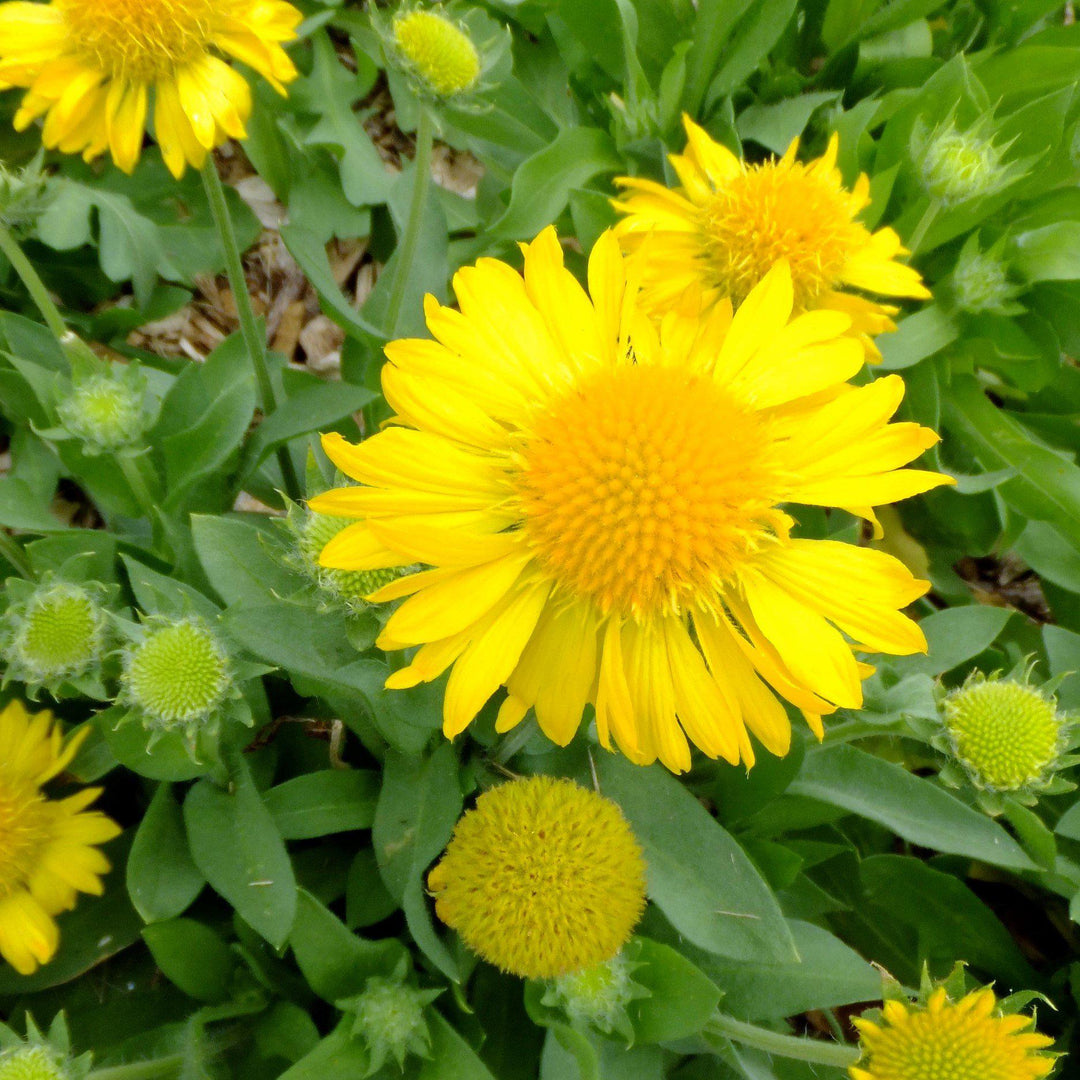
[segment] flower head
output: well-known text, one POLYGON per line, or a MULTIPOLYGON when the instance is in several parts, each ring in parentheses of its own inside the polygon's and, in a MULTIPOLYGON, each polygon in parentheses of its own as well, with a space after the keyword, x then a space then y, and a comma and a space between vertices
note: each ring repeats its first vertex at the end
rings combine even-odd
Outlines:
POLYGON ((841 506, 872 517, 869 509, 950 481, 937 473, 897 470, 938 440, 918 424, 887 425, 904 392, 896 375, 854 389, 843 382, 862 366, 862 348, 847 335, 849 317, 829 310, 791 317, 795 297, 786 264, 777 267, 732 317, 730 304, 671 314, 658 334, 638 310, 613 236, 599 240, 588 265, 592 300, 567 270, 553 229, 526 247, 524 277, 491 258, 455 275, 460 313, 428 299, 427 320, 436 340, 404 340, 388 344, 382 387, 400 422, 355 447, 333 433, 322 442, 334 464, 361 483, 312 498, 314 510, 356 519, 323 549, 322 565, 349 570, 429 564, 379 590, 376 601, 410 597, 391 616, 378 642, 384 649, 424 646, 386 685, 399 688, 434 679, 453 664, 444 702, 444 733, 460 734, 501 684, 508 687, 497 728, 508 731, 533 707, 543 732, 563 746, 575 736, 587 702, 595 705, 598 737, 642 764, 659 759, 678 771, 690 767, 689 739, 709 755, 753 763, 748 727, 773 753, 786 753, 791 735, 787 714, 765 683, 802 709, 818 732, 822 714, 861 703, 861 670, 852 649, 906 654, 926 648, 922 632, 899 612, 928 588, 897 561, 880 552, 832 541, 795 539, 790 504, 841 506))
POLYGON ((839 141, 834 134, 824 156, 807 164, 796 161, 797 139, 782 158, 751 166, 741 161, 688 118, 683 118, 689 140, 683 154, 669 157, 682 185, 672 190, 651 180, 622 177, 616 180, 626 193, 613 203, 625 216, 616 229, 623 249, 629 253, 639 253, 644 303, 659 315, 671 310, 688 290, 702 292, 711 303, 728 297, 737 308, 777 263, 786 262, 790 269, 796 310, 805 311, 821 308, 839 310, 851 317, 851 332, 859 335, 876 356, 868 336, 895 328, 890 317, 897 309, 851 291, 858 290, 893 297, 929 298, 917 271, 895 260, 905 253, 895 232, 887 227, 872 233, 856 219, 869 200, 869 179, 863 174, 850 192, 835 165, 839 141))
POLYGON ((191 730, 211 721, 231 688, 228 655, 216 633, 201 620, 193 617, 174 622, 151 622, 143 639, 126 649, 121 680, 123 699, 139 711, 146 727, 162 731, 180 729, 191 730))
POLYGON ((54 916, 75 906, 77 892, 102 893, 100 877, 109 870, 109 863, 95 846, 117 836, 121 829, 101 813, 86 811, 101 789, 87 788, 60 800, 50 800, 41 787, 65 770, 76 752, 81 739, 64 740, 48 711, 29 715, 20 703, 12 702, 0 712, 0 955, 21 974, 29 974, 52 958, 59 944, 59 934, 54 916))
POLYGON ((392 21, 392 38, 398 54, 421 87, 437 97, 449 98, 472 89, 481 75, 481 58, 476 46, 468 33, 452 20, 438 10, 414 10, 399 13, 392 21))
POLYGON ((126 368, 119 372, 104 372, 76 380, 68 393, 57 405, 57 415, 66 434, 80 441, 85 452, 92 455, 113 453, 138 443, 146 430, 151 418, 146 409, 146 377, 135 368, 126 368))
POLYGON ((107 645, 107 625, 100 586, 84 585, 46 579, 23 599, 11 604, 0 617, 0 641, 3 645, 6 666, 5 677, 54 690, 62 683, 86 673, 101 661, 107 645))
POLYGON ((301 13, 283 0, 52 0, 46 5, 18 0, 0 3, 0 89, 13 86, 28 89, 14 123, 20 131, 44 115, 43 145, 92 159, 109 150, 118 167, 130 173, 138 161, 153 97, 153 130, 169 170, 179 178, 188 164, 200 168, 208 152, 229 138, 243 138, 252 97, 247 82, 218 55, 222 53, 252 67, 280 91, 297 73, 281 46, 294 38, 301 13))
POLYGON ((645 862, 630 827, 615 803, 569 780, 539 776, 505 783, 484 793, 458 823, 442 861, 429 873, 428 885, 436 900, 436 914, 458 932, 468 947, 503 970, 526 978, 552 978, 609 961, 628 939, 645 906, 645 862))
POLYGON ((393 1059, 401 1069, 409 1055, 426 1058, 430 1057, 430 1034, 424 1014, 424 1008, 440 994, 441 990, 421 990, 404 982, 405 971, 401 970, 392 978, 376 976, 368 978, 363 993, 336 1003, 339 1008, 353 1016, 352 1034, 363 1041, 369 1052, 369 1062, 365 1076, 370 1076, 379 1071, 386 1062, 393 1059))
POLYGON ((854 1020, 860 1032, 863 1055, 858 1064, 849 1069, 853 1080, 1039 1080, 1051 1071, 1055 1058, 1042 1052, 1053 1040, 1030 1029, 1035 1021, 1020 1013, 1006 1014, 990 988, 979 989, 954 1002, 943 985, 938 987, 921 1003, 913 1006, 899 1000, 885 1001, 879 1022, 863 1018, 854 1020))

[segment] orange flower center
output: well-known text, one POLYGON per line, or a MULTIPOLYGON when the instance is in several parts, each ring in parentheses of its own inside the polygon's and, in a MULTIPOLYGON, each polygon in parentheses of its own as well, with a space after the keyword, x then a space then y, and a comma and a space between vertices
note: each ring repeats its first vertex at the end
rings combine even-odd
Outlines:
POLYGON ((809 308, 821 293, 838 283, 849 256, 865 244, 869 235, 864 226, 852 220, 851 197, 843 188, 836 173, 811 172, 805 165, 771 162, 747 168, 743 174, 733 177, 701 208, 706 261, 720 291, 738 305, 778 261, 785 258, 790 265, 797 307, 809 308))
POLYGON ((50 807, 38 788, 24 779, 6 775, 4 770, 0 769, 0 901, 26 883, 36 868, 38 854, 49 838, 51 821, 50 807))
POLYGON ((598 373, 577 386, 536 422, 516 483, 526 531, 540 562, 557 581, 575 594, 592 599, 603 610, 638 615, 677 611, 689 603, 712 608, 716 590, 752 552, 784 526, 785 516, 773 509, 776 474, 769 462, 767 432, 761 420, 732 401, 707 377, 659 367, 633 365, 598 373))
POLYGON ((232 7, 232 0, 216 3, 212 0, 62 0, 61 5, 70 34, 71 47, 85 63, 109 76, 147 82, 170 76, 205 50, 212 37, 216 16, 232 7))

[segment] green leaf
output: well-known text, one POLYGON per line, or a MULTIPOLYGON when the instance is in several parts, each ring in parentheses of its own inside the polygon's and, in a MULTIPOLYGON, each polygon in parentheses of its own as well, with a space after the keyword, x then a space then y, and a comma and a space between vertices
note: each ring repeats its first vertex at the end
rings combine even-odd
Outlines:
POLYGON ((672 775, 660 766, 644 768, 613 754, 601 754, 597 765, 601 792, 620 805, 643 849, 648 865, 649 895, 676 928, 693 943, 712 952, 742 960, 794 960, 795 946, 774 895, 740 846, 672 775))
POLYGON ((942 307, 936 304, 930 304, 902 319, 898 324, 896 331, 882 334, 876 341, 883 355, 879 370, 899 370, 908 368, 933 355, 949 345, 959 337, 960 327, 955 319, 942 307))
POLYGON ((142 935, 156 963, 166 977, 190 997, 210 1003, 224 1002, 230 995, 230 982, 236 959, 231 949, 221 936, 202 923, 191 919, 179 918, 146 927, 142 935))
POLYGON ((812 115, 818 108, 838 101, 842 95, 834 91, 820 91, 804 94, 772 104, 755 103, 746 108, 737 118, 736 129, 741 139, 754 141, 778 154, 783 154, 794 139, 804 131, 812 115))
POLYGON ((152 923, 176 918, 192 904, 203 888, 205 879, 193 862, 188 846, 180 807, 173 797, 168 783, 161 782, 137 830, 127 865, 127 888, 133 904, 145 922, 152 923))
POLYGON ((361 770, 322 770, 294 778, 269 790, 264 800, 283 838, 287 840, 308 839, 339 832, 369 828, 373 822, 379 787, 379 776, 376 772, 361 770))
POLYGON ((905 675, 918 674, 935 676, 947 672, 984 652, 998 637, 1014 612, 1006 608, 975 604, 937 612, 920 620, 919 624, 927 638, 928 650, 926 655, 907 658, 902 662, 905 675))
POLYGON ((26 482, 10 477, 2 477, 0 481, 0 526, 29 532, 44 533, 58 531, 65 528, 64 524, 50 512, 48 504, 37 496, 26 482))
POLYGON ((650 996, 631 1001, 628 1010, 637 1043, 657 1043, 690 1037, 703 1029, 714 1012, 722 995, 716 985, 696 966, 669 946, 641 937, 634 939, 626 952, 630 960, 640 962, 643 966, 634 970, 631 978, 650 992, 650 996))
POLYGON ((504 214, 487 228, 488 235, 519 239, 531 239, 559 216, 566 207, 572 190, 582 187, 598 174, 618 172, 624 167, 608 134, 594 128, 569 128, 564 130, 545 148, 535 153, 519 166, 513 178, 510 202, 504 214))
POLYGON ((885 826, 906 840, 941 852, 965 856, 1005 868, 1029 870, 1036 867, 1010 835, 1000 825, 965 804, 932 782, 913 775, 900 766, 848 745, 827 745, 808 751, 801 772, 788 791, 839 807, 885 826))
POLYGON ((362 1040, 351 1038, 351 1021, 342 1020, 335 1029, 307 1054, 282 1074, 279 1080, 358 1080, 368 1075, 369 1054, 362 1040))
POLYGON ((215 891, 228 901, 251 927, 277 948, 282 947, 287 939, 295 916, 297 888, 292 868, 283 840, 252 781, 246 764, 237 752, 231 771, 233 791, 225 792, 207 780, 200 781, 191 789, 184 803, 184 819, 194 862, 215 891))
POLYGON ((1074 280, 1080 278, 1080 221, 1059 221, 1052 225, 1023 232, 1013 238, 1010 264, 1027 282, 1074 280))
POLYGON ((458 764, 452 745, 444 741, 429 758, 415 757, 392 751, 387 754, 384 764, 383 784, 375 814, 373 842, 380 871, 388 890, 402 905, 411 933, 426 956, 448 977, 457 982, 460 978, 457 963, 437 936, 425 898, 424 875, 429 865, 443 850, 461 813, 463 800, 458 774, 458 764))
POLYGON ((313 991, 325 1000, 332 1003, 361 992, 368 978, 375 975, 389 977, 408 952, 397 938, 388 938, 381 941, 369 941, 354 934, 308 892, 300 889, 295 922, 288 939, 297 963, 313 991))
POLYGON ((264 515, 227 517, 194 514, 190 517, 193 542, 202 567, 211 585, 226 604, 242 602, 265 603, 276 595, 287 596, 295 592, 302 584, 302 579, 284 566, 280 558, 275 558, 275 548, 283 554, 283 545, 274 532, 269 529, 264 515))

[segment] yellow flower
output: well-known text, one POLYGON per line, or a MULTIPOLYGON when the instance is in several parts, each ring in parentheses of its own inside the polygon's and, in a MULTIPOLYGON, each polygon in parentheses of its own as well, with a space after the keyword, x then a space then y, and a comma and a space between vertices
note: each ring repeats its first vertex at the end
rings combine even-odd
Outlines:
POLYGON ((27 91, 14 122, 20 131, 44 114, 43 144, 92 159, 109 150, 118 167, 130 173, 139 159, 153 90, 153 129, 168 168, 179 178, 188 164, 200 168, 208 152, 229 138, 245 138, 245 122, 251 111, 251 93, 246 81, 217 54, 222 52, 252 67, 281 92, 297 71, 280 44, 293 39, 302 15, 284 0, 52 0, 47 4, 13 0, 0 4, 0 88, 25 87, 27 91))
POLYGON ((899 612, 928 588, 886 554, 833 541, 794 539, 785 502, 851 508, 860 513, 950 481, 935 472, 897 470, 938 440, 934 433, 913 423, 887 425, 903 396, 903 382, 893 375, 856 389, 844 384, 863 364, 846 315, 826 310, 792 318, 793 290, 786 263, 773 270, 732 317, 730 303, 669 316, 659 331, 638 311, 613 234, 600 238, 588 264, 591 299, 564 266, 555 231, 549 228, 525 249, 524 279, 502 262, 486 258, 454 277, 460 313, 427 298, 427 324, 436 339, 390 342, 382 387, 399 421, 357 447, 330 433, 322 442, 333 463, 363 484, 318 495, 310 504, 315 511, 358 519, 324 548, 323 565, 350 570, 430 564, 372 594, 377 601, 411 597, 391 616, 378 642, 385 650, 424 646, 386 685, 398 689, 434 679, 453 664, 444 702, 444 731, 450 738, 463 731, 500 684, 510 689, 496 726, 508 731, 534 706, 541 729, 559 745, 572 740, 587 702, 594 703, 599 737, 642 764, 659 758, 673 770, 690 767, 688 738, 709 755, 753 763, 748 728, 774 753, 786 753, 791 735, 787 713, 761 680, 805 711, 814 730, 835 706, 860 707, 862 674, 852 648, 903 654, 925 650, 922 631, 899 612))
POLYGON ((60 939, 54 916, 75 906, 77 892, 102 893, 100 876, 108 871, 109 863, 95 846, 119 835, 120 828, 102 813, 86 811, 101 789, 88 788, 61 800, 48 800, 40 787, 61 773, 71 761, 82 739, 69 739, 66 746, 48 711, 29 715, 20 703, 13 702, 0 712, 0 955, 21 974, 29 974, 54 955, 60 939))
POLYGON ((948 999, 945 987, 935 989, 923 1007, 910 1007, 896 1000, 884 1003, 881 1024, 862 1019, 854 1020, 860 1031, 863 1054, 859 1064, 849 1069, 853 1080, 1039 1080, 1052 1070, 1055 1058, 1039 1052, 1054 1041, 1038 1032, 1025 1030, 1033 1024, 1032 1018, 1023 1014, 1001 1015, 994 993, 988 987, 973 992, 954 1003, 948 999))
POLYGON ((864 174, 849 192, 835 166, 839 139, 833 135, 824 156, 806 165, 796 160, 797 138, 781 159, 748 166, 685 116, 688 143, 683 154, 669 157, 682 185, 674 190, 647 179, 620 177, 616 181, 627 193, 613 204, 626 216, 616 229, 625 252, 642 252, 640 263, 644 301, 659 315, 671 309, 687 289, 702 289, 709 299, 730 298, 738 307, 779 260, 790 265, 797 310, 835 309, 851 317, 853 334, 859 335, 872 358, 879 355, 869 336, 896 328, 890 317, 898 309, 850 291, 854 289, 894 297, 929 298, 917 271, 894 260, 905 252, 895 231, 887 227, 872 233, 856 219, 868 202, 869 180, 864 174))
POLYGON ((458 823, 444 857, 427 878, 439 918, 458 932, 468 947, 501 969, 526 978, 552 978, 611 960, 630 937, 645 904, 645 863, 629 826, 616 803, 569 780, 539 776, 507 782, 483 794, 458 823))
POLYGON ((396 16, 392 24, 394 42, 409 68, 426 88, 441 97, 451 97, 470 89, 480 76, 481 64, 477 49, 470 37, 452 21, 437 11, 413 11, 396 16))

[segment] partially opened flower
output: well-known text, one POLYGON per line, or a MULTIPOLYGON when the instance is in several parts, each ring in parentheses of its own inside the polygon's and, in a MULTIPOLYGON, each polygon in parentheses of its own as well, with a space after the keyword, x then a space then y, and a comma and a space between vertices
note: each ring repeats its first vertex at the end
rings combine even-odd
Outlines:
POLYGON ((616 229, 625 252, 642 252, 643 300, 660 315, 674 307, 687 289, 700 289, 715 300, 730 298, 737 307, 780 260, 789 263, 797 311, 825 308, 845 312, 872 357, 878 355, 870 336, 895 328, 891 317, 898 309, 862 294, 873 293, 888 297, 929 298, 917 271, 895 260, 905 252, 895 231, 888 227, 872 232, 857 219, 869 201, 869 179, 861 174, 852 191, 847 189, 835 164, 839 140, 834 134, 823 157, 806 164, 796 161, 797 138, 782 158, 750 166, 714 140, 688 117, 683 118, 689 140, 683 154, 669 157, 682 185, 673 190, 649 179, 621 177, 616 180, 626 193, 613 203, 625 216, 616 229))
POLYGON ((879 1020, 856 1019, 864 1056, 850 1069, 852 1080, 1040 1080, 1053 1069, 1056 1056, 1043 1052, 1054 1040, 1033 1030, 1033 1017, 1008 1009, 1008 1001, 1000 1003, 989 987, 981 988, 953 1001, 944 984, 914 1005, 895 999, 885 1001, 879 1020))
POLYGON ((154 134, 169 170, 179 178, 187 164, 200 168, 208 152, 229 138, 243 138, 251 106, 250 86, 219 54, 238 59, 262 75, 280 92, 297 72, 281 45, 295 38, 301 13, 283 0, 52 0, 47 4, 11 0, 0 4, 0 88, 25 87, 27 91, 14 122, 20 131, 44 115, 43 144, 92 159, 109 150, 118 167, 130 173, 138 160, 152 103, 154 134))
POLYGON ((96 846, 118 835, 121 829, 103 814, 86 810, 101 790, 89 787, 60 800, 50 800, 40 789, 66 769, 78 747, 79 739, 64 740, 48 711, 30 715, 18 702, 12 702, 0 712, 0 954, 19 974, 29 974, 53 957, 60 941, 54 916, 75 906, 77 892, 102 893, 101 876, 109 870, 109 863, 96 846))
POLYGON ((384 649, 424 646, 386 685, 401 688, 434 679, 453 664, 444 701, 444 733, 462 732, 501 684, 510 690, 498 716, 498 730, 513 728, 534 707, 541 728, 559 745, 572 740, 588 702, 594 703, 599 737, 642 764, 659 758, 674 770, 690 767, 689 739, 709 755, 753 762, 747 727, 774 753, 786 753, 791 735, 787 714, 766 684, 804 710, 816 732, 824 713, 861 704, 861 668, 852 649, 906 654, 926 649, 920 628, 899 612, 928 588, 891 556, 843 543, 793 538, 789 502, 849 508, 861 513, 949 481, 935 472, 897 470, 938 440, 934 433, 913 423, 887 424, 903 397, 903 381, 892 375, 858 388, 845 385, 864 360, 845 314, 825 310, 791 318, 795 296, 786 263, 775 268, 732 316, 730 304, 669 315, 658 334, 639 312, 613 235, 600 238, 589 261, 590 298, 566 268, 552 228, 525 248, 524 278, 501 262, 487 258, 455 275, 460 313, 427 299, 427 322, 437 340, 403 340, 388 344, 382 387, 400 422, 355 447, 334 433, 322 441, 334 464, 365 486, 338 489, 310 500, 313 510, 358 519, 324 548, 323 565, 350 570, 429 564, 372 594, 376 601, 410 597, 391 617, 379 640, 384 649))

